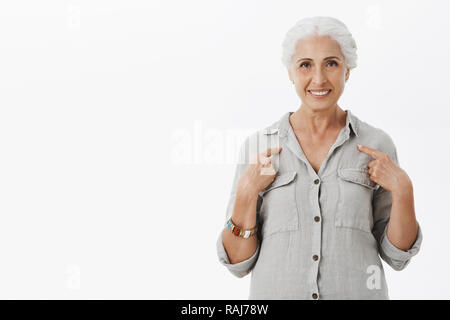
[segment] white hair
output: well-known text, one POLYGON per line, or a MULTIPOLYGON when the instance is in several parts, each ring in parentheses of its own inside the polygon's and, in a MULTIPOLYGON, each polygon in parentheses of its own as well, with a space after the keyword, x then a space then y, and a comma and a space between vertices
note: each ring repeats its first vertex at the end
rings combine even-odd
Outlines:
POLYGON ((294 66, 292 61, 292 57, 295 51, 298 41, 304 39, 317 35, 327 35, 339 43, 340 47, 345 59, 345 63, 348 68, 352 69, 356 67, 357 54, 356 52, 357 48, 356 43, 351 34, 344 23, 337 19, 332 17, 318 16, 301 19, 296 23, 286 34, 285 38, 282 43, 282 61, 286 68, 292 70, 294 66))

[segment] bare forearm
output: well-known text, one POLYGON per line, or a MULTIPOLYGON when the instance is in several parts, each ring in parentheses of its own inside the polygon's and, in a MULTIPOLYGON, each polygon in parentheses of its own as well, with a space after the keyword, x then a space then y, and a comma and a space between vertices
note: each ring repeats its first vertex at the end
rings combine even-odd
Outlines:
POLYGON ((411 186, 402 190, 402 192, 392 193, 392 204, 389 223, 388 224, 387 235, 391 243, 396 247, 402 250, 409 250, 416 239, 418 230, 418 224, 416 220, 414 206, 414 200, 412 184, 411 186))
MULTIPOLYGON (((235 264, 248 259, 254 254, 257 248, 257 236, 253 235, 246 239, 233 235, 230 231, 225 228, 222 234, 222 241, 228 256, 231 263, 235 264)), ((238 192, 236 198, 232 218, 234 224, 244 229, 252 229, 256 224, 256 210, 258 195, 252 194, 247 194, 243 192, 238 192)))

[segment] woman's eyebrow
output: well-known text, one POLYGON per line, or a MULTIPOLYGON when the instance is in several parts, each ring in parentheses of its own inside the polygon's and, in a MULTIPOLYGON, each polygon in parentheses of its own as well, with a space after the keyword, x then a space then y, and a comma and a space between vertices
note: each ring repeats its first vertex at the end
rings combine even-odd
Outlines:
MULTIPOLYGON (((338 57, 334 56, 330 56, 325 58, 322 60, 334 59, 332 58, 340 60, 342 60, 338 57)), ((300 58, 302 59, 298 59, 297 62, 297 63, 303 60, 308 60, 312 61, 314 59, 308 58, 300 58)))

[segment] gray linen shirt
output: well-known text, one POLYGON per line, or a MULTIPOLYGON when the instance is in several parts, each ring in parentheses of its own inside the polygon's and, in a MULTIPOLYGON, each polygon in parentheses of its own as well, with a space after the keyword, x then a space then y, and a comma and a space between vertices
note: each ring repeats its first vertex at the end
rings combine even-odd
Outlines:
POLYGON ((259 193, 257 205, 258 247, 253 256, 242 262, 231 264, 222 242, 222 228, 217 241, 217 252, 220 262, 235 276, 242 277, 251 272, 250 299, 389 299, 386 280, 380 257, 395 270, 402 270, 419 251, 422 240, 420 225, 417 238, 409 250, 405 251, 393 246, 386 234, 392 202, 391 193, 370 180, 367 165, 373 158, 357 149, 357 144, 366 145, 388 154, 398 165, 398 159, 395 145, 387 133, 360 120, 346 109, 346 125, 340 132, 316 174, 306 158, 289 122, 290 111, 283 115, 281 119, 270 126, 247 137, 241 148, 226 213, 225 223, 232 216, 238 180, 255 153, 264 151, 269 147, 282 146, 282 152, 271 157, 277 174, 273 182, 259 193))

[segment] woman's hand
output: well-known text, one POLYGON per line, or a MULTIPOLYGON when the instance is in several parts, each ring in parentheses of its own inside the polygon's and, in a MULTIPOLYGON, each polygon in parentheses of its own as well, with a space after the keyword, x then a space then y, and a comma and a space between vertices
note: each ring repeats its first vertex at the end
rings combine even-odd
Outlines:
POLYGON ((412 189, 412 183, 406 172, 398 166, 396 164, 388 155, 377 150, 366 146, 358 145, 359 150, 375 158, 368 164, 370 179, 386 190, 390 191, 393 194, 402 194, 410 192, 412 189))
POLYGON ((257 196, 259 192, 268 186, 275 178, 276 172, 273 166, 272 161, 269 157, 274 154, 278 154, 282 150, 281 146, 276 148, 270 148, 263 152, 256 154, 253 160, 248 166, 242 175, 239 181, 238 186, 238 193, 240 192, 252 196, 257 196))

